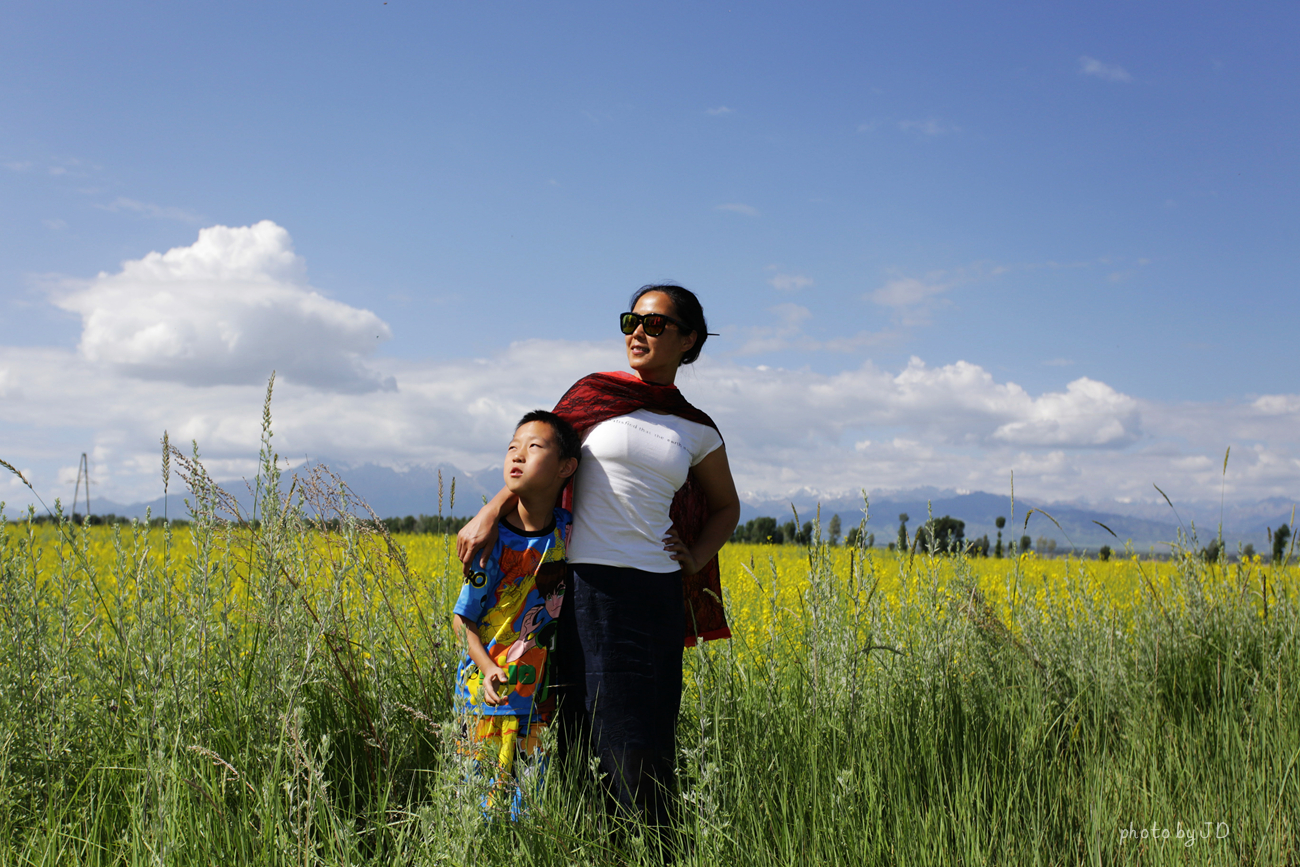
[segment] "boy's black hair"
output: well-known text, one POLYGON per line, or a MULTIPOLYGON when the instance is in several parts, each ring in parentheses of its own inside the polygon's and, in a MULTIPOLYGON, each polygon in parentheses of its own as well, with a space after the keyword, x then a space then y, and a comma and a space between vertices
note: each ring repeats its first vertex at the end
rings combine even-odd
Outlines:
POLYGON ((524 425, 533 422, 541 422, 549 425, 553 431, 558 445, 561 460, 569 458, 579 460, 581 453, 581 440, 575 429, 569 422, 552 412, 542 409, 536 409, 525 414, 516 425, 516 431, 524 425))

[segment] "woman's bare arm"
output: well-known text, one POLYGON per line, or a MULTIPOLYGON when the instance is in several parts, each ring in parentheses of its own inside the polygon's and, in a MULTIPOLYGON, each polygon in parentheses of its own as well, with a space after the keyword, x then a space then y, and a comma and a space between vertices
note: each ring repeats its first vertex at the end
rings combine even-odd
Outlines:
POLYGON ((705 457, 692 470, 705 495, 708 516, 694 544, 688 548, 673 529, 665 539, 665 550, 670 551, 670 556, 680 564, 684 574, 694 574, 714 557, 731 536, 740 518, 740 504, 723 445, 705 457))

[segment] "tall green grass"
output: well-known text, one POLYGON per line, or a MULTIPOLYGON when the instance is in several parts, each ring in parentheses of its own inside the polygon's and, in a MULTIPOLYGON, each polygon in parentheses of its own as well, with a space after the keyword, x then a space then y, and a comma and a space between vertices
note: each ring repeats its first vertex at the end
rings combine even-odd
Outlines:
POLYGON ((814 547, 803 632, 771 636, 760 648, 721 645, 701 652, 694 671, 698 704, 691 715, 698 730, 690 764, 699 808, 694 830, 704 862, 985 864, 1297 863, 1297 816, 1300 812, 1300 700, 1295 593, 1271 596, 1267 619, 1249 592, 1212 604, 1202 590, 1212 570, 1229 567, 1183 557, 1175 592, 1123 617, 1080 590, 1040 608, 1025 602, 1005 624, 982 599, 962 559, 923 557, 901 565, 914 571, 908 587, 966 586, 946 594, 924 591, 889 608, 873 600, 874 564, 869 555, 845 588, 814 547))
MULTIPOLYGON (((175 555, 172 529, 114 528, 112 562, 90 557, 88 534, 64 521, 57 543, 42 545, 30 518, 0 525, 0 857, 4 864, 653 864, 658 856, 636 828, 618 828, 601 812, 585 767, 555 767, 520 824, 483 820, 476 781, 459 758, 449 692, 456 659, 446 622, 460 579, 451 565, 436 574, 413 574, 400 545, 355 514, 349 492, 324 472, 285 485, 272 448, 268 410, 254 508, 243 522, 226 519, 238 507, 211 482, 196 454, 166 453, 191 492, 193 554, 175 555)), ((854 559, 851 575, 835 574, 825 548, 813 545, 798 630, 771 631, 751 645, 722 641, 689 651, 679 740, 682 825, 676 859, 690 864, 1300 864, 1300 661, 1296 586, 1279 568, 1262 596, 1243 583, 1239 595, 1203 592, 1227 565, 1184 556, 1174 590, 1122 615, 1081 590, 1040 604, 1023 600, 1002 620, 982 599, 961 558, 917 556, 902 563, 911 595, 889 604, 877 592, 873 554, 854 559)), ((781 577, 760 562, 727 582, 763 594, 781 577)))

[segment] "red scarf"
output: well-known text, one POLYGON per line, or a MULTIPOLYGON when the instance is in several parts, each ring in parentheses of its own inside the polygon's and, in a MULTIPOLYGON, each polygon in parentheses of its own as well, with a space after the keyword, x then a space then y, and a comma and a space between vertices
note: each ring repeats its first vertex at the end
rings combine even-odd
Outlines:
MULTIPOLYGON (((690 404, 675 386, 649 383, 625 372, 594 373, 576 382, 557 403, 554 412, 571 423, 580 433, 603 421, 642 409, 671 414, 718 430, 710 417, 690 404)), ((716 556, 696 574, 682 577, 686 628, 685 646, 694 646, 697 640, 731 638, 722 603, 718 560, 716 556)), ((684 486, 675 493, 670 512, 670 517, 684 543, 689 546, 694 543, 708 516, 706 498, 692 470, 684 486)), ((564 506, 572 511, 572 485, 565 487, 564 506)))

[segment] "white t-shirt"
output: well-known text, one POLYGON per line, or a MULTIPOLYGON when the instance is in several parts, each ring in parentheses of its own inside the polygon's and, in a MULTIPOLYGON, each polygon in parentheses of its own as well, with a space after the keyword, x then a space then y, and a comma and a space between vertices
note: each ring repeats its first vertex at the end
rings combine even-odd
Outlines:
POLYGON ((619 566, 660 573, 677 571, 679 566, 664 549, 663 539, 672 525, 669 515, 673 496, 686 482, 689 470, 724 443, 714 428, 674 416, 640 410, 601 422, 586 431, 583 437, 582 455, 575 481, 573 530, 567 550, 569 562, 619 566))

